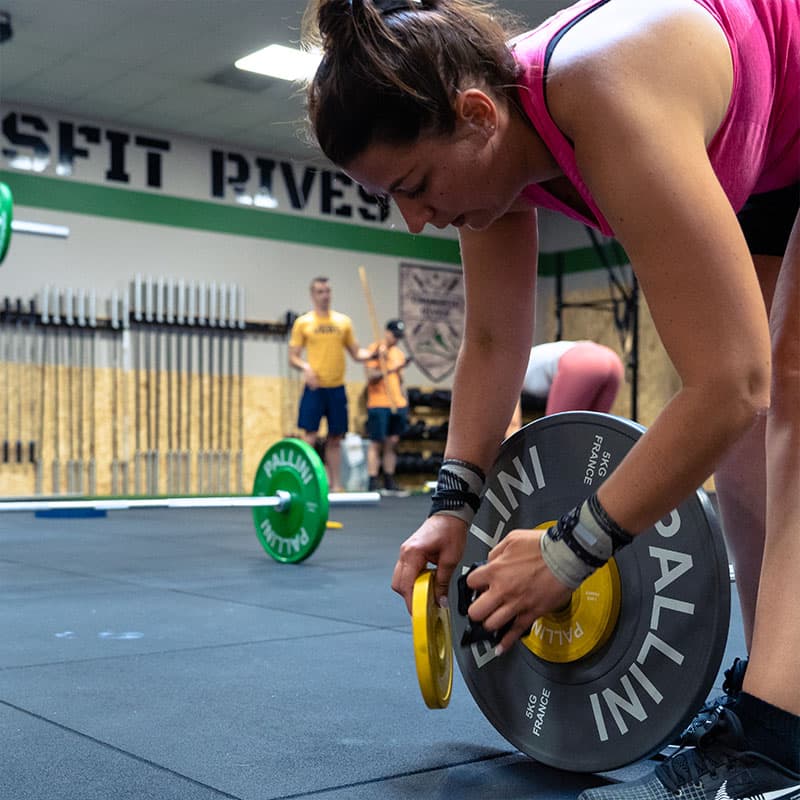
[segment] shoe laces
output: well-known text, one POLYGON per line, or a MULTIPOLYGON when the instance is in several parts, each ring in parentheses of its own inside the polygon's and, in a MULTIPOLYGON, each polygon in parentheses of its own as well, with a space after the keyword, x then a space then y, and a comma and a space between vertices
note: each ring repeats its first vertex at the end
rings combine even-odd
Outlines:
POLYGON ((733 665, 724 671, 724 678, 722 686, 723 694, 707 701, 683 733, 679 741, 682 746, 694 745, 697 738, 716 723, 716 710, 721 706, 727 706, 735 701, 742 689, 743 680, 748 661, 747 659, 735 658, 733 665))
POLYGON ((748 659, 741 659, 737 657, 729 668, 724 671, 723 692, 728 696, 737 694, 741 691, 745 672, 747 667, 748 659))
POLYGON ((682 787, 692 784, 700 785, 703 775, 716 776, 718 770, 728 764, 734 756, 744 749, 744 739, 741 723, 735 713, 720 705, 713 713, 712 723, 699 738, 695 747, 685 747, 663 763, 657 766, 655 771, 658 778, 671 793, 680 795, 682 787))

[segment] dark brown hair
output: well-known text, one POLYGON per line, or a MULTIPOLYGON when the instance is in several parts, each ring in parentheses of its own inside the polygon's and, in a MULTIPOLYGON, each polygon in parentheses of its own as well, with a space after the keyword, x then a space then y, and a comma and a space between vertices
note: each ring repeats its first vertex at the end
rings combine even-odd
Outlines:
POLYGON ((455 130, 454 98, 467 79, 502 96, 511 92, 519 71, 506 42, 513 33, 511 19, 483 0, 311 0, 304 19, 304 45, 322 47, 323 58, 307 90, 308 115, 312 133, 325 155, 335 164, 346 166, 374 141, 392 144, 405 144, 415 142, 421 134, 446 135, 455 130))

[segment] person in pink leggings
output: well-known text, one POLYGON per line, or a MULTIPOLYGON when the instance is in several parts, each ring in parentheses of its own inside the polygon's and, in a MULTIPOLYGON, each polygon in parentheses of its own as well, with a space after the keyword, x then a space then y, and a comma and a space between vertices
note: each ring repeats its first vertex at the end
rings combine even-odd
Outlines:
POLYGON ((724 706, 709 710, 691 747, 666 760, 639 781, 585 791, 583 800, 724 800, 800 798, 800 608, 793 590, 800 578, 800 0, 581 0, 525 33, 489 3, 470 0, 314 0, 307 18, 323 56, 307 91, 310 126, 323 153, 366 191, 390 199, 412 234, 453 225, 458 232, 465 291, 465 327, 454 378, 447 444, 430 514, 401 546, 391 584, 410 608, 414 581, 430 561, 437 565, 435 594, 444 602, 489 470, 522 386, 535 327, 539 207, 550 209, 617 238, 629 257, 680 386, 633 448, 596 490, 545 532, 524 528, 509 532, 466 581, 477 594, 468 616, 490 633, 511 625, 494 650, 499 659, 540 616, 559 607, 594 570, 681 503, 714 472, 727 546, 735 564, 748 659, 724 706))
MULTIPOLYGON (((624 369, 621 359, 612 349, 591 341, 561 341, 538 344, 531 349, 522 389, 523 393, 545 402, 545 415, 574 410, 596 411, 606 413, 611 410, 624 377, 624 369)), ((506 438, 519 429, 522 421, 521 406, 519 401, 505 434, 506 438)))

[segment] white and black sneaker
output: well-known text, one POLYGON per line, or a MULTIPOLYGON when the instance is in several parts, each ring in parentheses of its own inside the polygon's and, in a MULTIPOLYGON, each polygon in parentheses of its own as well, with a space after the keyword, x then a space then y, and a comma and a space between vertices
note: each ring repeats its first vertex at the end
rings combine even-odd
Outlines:
POLYGON ((688 800, 800 800, 800 773, 793 772, 759 753, 746 750, 741 723, 734 711, 722 707, 717 710, 714 722, 698 739, 695 746, 681 750, 656 767, 653 773, 635 781, 588 789, 580 795, 579 800, 674 800, 679 797, 688 800))

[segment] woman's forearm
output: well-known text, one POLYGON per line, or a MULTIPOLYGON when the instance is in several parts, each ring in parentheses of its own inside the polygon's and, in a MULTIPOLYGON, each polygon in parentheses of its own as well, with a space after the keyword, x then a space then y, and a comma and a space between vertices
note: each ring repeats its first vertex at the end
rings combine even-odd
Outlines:
POLYGON ((460 351, 454 380, 448 437, 445 455, 470 461, 486 470, 490 468, 496 456, 520 393, 530 346, 525 337, 520 343, 485 342, 481 344, 465 342, 460 351))
POLYGON ((662 411, 653 424, 599 489, 598 497, 609 515, 627 531, 638 533, 648 528, 675 508, 712 474, 725 452, 749 428, 764 409, 755 396, 747 396, 744 392, 731 394, 707 386, 693 389, 686 388, 677 393, 662 411))

